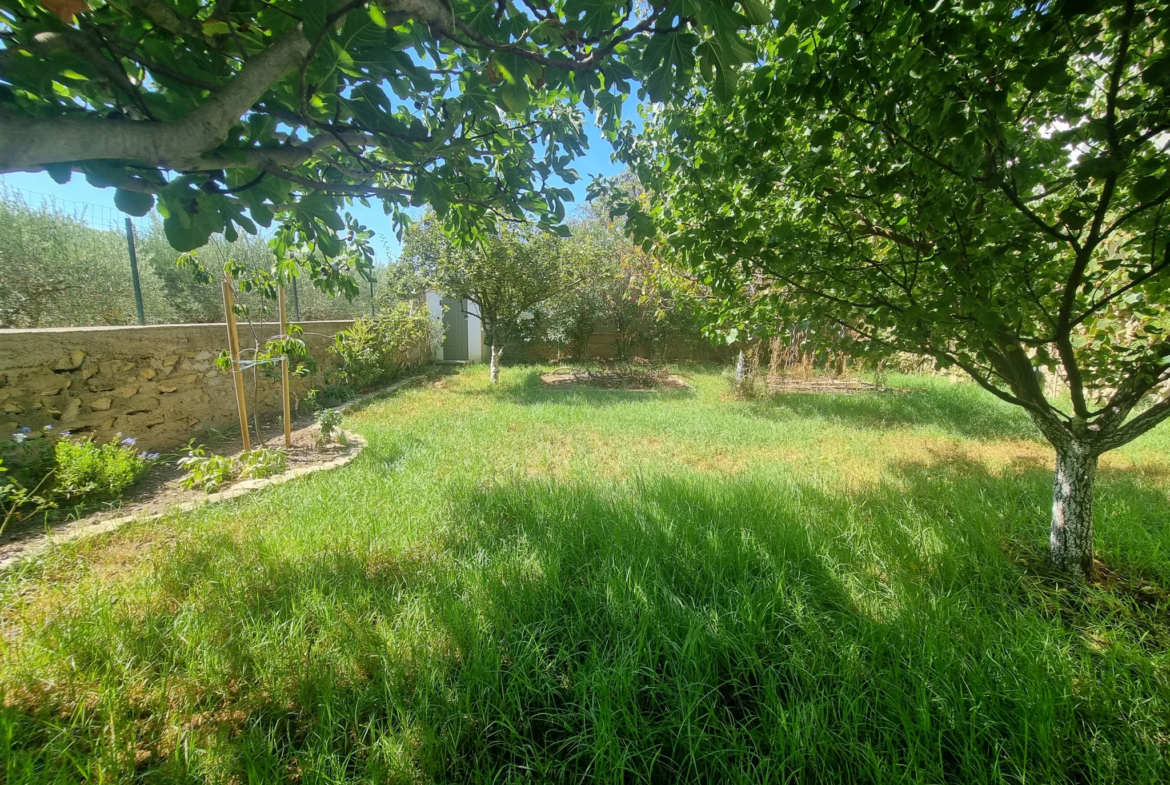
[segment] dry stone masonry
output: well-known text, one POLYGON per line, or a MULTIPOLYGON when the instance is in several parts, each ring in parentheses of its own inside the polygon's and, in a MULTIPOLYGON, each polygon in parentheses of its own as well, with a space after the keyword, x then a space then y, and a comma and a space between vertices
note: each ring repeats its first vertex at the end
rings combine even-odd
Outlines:
MULTIPOLYGON (((235 395, 231 375, 216 368, 215 359, 228 343, 224 324, 180 325, 0 330, 0 436, 27 425, 36 433, 46 425, 78 434, 89 433, 101 441, 120 433, 136 438, 145 450, 177 447, 206 429, 237 423, 235 395)), ((350 321, 302 322, 307 349, 325 372, 334 357, 327 352, 335 334, 351 325, 350 321)), ((245 371, 245 385, 250 405, 257 399, 260 414, 281 409, 280 375, 245 371)), ((241 344, 248 348, 280 333, 276 324, 240 325, 241 344)), ((311 382, 293 378, 293 394, 304 394, 311 382)))

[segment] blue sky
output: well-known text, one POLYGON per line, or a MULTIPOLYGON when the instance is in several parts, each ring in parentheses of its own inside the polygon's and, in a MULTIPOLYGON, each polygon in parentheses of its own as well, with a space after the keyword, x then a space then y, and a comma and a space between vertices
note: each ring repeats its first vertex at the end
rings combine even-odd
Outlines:
MULTIPOLYGON (((0 180, 9 186, 71 202, 93 204, 114 211, 114 189, 95 188, 87 183, 84 176, 75 174, 67 184, 59 185, 45 173, 14 173, 0 176, 0 180)), ((588 184, 595 175, 611 176, 620 173, 622 166, 611 161, 612 147, 592 121, 591 114, 586 110, 589 147, 587 153, 576 161, 574 166, 581 178, 570 187, 575 197, 574 205, 584 204, 588 184)), ((392 229, 390 220, 376 203, 369 210, 356 203, 352 211, 356 217, 377 233, 374 244, 378 254, 378 264, 385 263, 396 256, 400 247, 392 229)), ((637 111, 637 98, 629 97, 623 106, 623 121, 630 120, 640 127, 641 121, 637 111)), ((33 196, 33 204, 39 203, 39 197, 33 196)), ((62 204, 66 210, 74 206, 62 204)))

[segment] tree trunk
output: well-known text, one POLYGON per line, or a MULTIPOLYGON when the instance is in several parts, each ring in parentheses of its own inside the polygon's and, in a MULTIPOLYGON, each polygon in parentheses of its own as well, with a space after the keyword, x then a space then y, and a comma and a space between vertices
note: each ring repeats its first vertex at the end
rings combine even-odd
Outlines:
POLYGON ((1098 459, 1097 453, 1074 442, 1057 448, 1050 540, 1050 556, 1054 565, 1059 569, 1084 578, 1092 577, 1093 571, 1093 496, 1098 459))
POLYGON ((735 383, 736 392, 742 394, 747 380, 747 362, 744 350, 740 349, 737 357, 735 383))
POLYGON ((499 379, 499 368, 500 358, 503 352, 503 347, 499 347, 493 342, 490 349, 490 383, 498 383, 499 379))

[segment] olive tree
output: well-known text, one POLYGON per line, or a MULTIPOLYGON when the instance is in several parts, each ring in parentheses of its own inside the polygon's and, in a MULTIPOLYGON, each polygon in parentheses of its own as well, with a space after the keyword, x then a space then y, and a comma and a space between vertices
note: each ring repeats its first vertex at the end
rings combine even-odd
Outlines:
POLYGON ((928 355, 944 366, 958 366, 992 394, 1024 409, 1057 453, 1049 551, 1055 566, 1083 576, 1093 572, 1093 488, 1099 456, 1140 436, 1170 416, 1170 311, 1166 308, 1170 278, 1170 96, 1170 7, 1155 0, 1020 2, 988 0, 957 3, 790 3, 759 39, 761 60, 742 70, 731 107, 711 106, 701 85, 651 116, 644 137, 625 136, 622 153, 660 200, 630 206, 630 226, 672 250, 677 259, 707 280, 732 285, 758 274, 800 296, 785 305, 834 321, 875 345, 928 355), (1067 395, 1052 397, 1040 378, 1045 371, 1064 380, 1067 395))

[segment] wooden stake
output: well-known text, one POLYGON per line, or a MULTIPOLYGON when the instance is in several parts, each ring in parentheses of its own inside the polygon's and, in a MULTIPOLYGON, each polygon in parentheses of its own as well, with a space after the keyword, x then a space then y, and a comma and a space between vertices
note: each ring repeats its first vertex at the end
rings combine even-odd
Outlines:
MULTIPOLYGON (((282 369, 282 382, 284 433, 286 450, 291 448, 291 416, 289 359, 286 352, 283 356, 282 369)), ((281 284, 278 291, 279 299, 279 307, 280 329, 283 340, 287 340, 288 336, 285 289, 281 284)))
POLYGON ((229 348, 231 357, 243 447, 246 451, 251 450, 251 441, 246 409, 246 404, 243 375, 240 366, 240 350, 234 310, 234 296, 232 291, 230 275, 226 274, 222 283, 229 342, 229 348))

